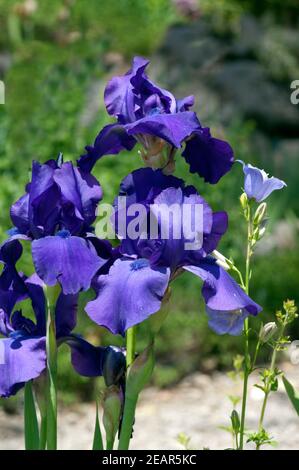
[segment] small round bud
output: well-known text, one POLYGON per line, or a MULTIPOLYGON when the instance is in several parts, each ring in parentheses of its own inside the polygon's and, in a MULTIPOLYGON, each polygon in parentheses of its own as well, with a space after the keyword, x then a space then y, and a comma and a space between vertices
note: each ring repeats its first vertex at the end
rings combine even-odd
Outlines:
POLYGON ((279 329, 278 328, 275 322, 269 322, 261 327, 259 335, 259 338, 260 342, 265 343, 269 341, 277 331, 279 329))

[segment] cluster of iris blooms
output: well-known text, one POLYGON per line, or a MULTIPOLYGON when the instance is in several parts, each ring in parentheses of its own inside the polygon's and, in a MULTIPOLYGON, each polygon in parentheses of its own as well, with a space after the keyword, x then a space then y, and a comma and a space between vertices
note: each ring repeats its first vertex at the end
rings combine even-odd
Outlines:
MULTIPOLYGON (((106 86, 104 98, 107 112, 116 119, 115 123, 105 126, 75 165, 64 161, 61 155, 42 164, 33 160, 31 181, 27 184, 25 194, 11 206, 10 214, 13 226, 8 232, 8 239, 0 246, 0 261, 3 267, 0 279, 0 330, 1 336, 0 395, 8 398, 29 383, 36 384, 48 375, 46 390, 57 393, 55 382, 57 347, 65 342, 70 347, 72 365, 79 374, 89 377, 104 376, 108 389, 112 387, 118 399, 111 401, 114 410, 118 410, 115 420, 124 429, 121 448, 127 448, 133 421, 133 412, 129 405, 139 393, 151 370, 148 350, 136 359, 134 347, 135 326, 148 319, 155 320, 148 324, 155 336, 164 317, 159 315, 169 297, 169 287, 173 280, 186 271, 193 273, 203 281, 202 291, 210 326, 216 333, 237 335, 242 332, 244 321, 249 315, 257 315, 262 309, 228 273, 215 250, 228 225, 228 218, 226 212, 214 212, 193 186, 187 186, 183 180, 172 175, 175 170, 175 158, 185 158, 191 173, 196 173, 207 183, 216 184, 234 165, 233 151, 228 142, 212 137, 209 128, 202 126, 195 112, 190 111, 195 101, 192 96, 177 100, 172 94, 153 83, 146 74, 147 60, 136 56, 130 70, 123 76, 114 77, 106 86), (203 206, 203 221, 202 246, 197 250, 187 250, 182 229, 182 238, 139 238, 132 240, 119 236, 121 243, 116 247, 96 236, 94 226, 97 208, 102 198, 102 187, 92 173, 94 165, 105 155, 117 154, 123 150, 132 151, 138 143, 145 166, 129 174, 121 183, 119 195, 126 197, 126 207, 138 203, 148 208, 154 204, 203 206), (84 310, 94 322, 116 334, 127 336, 127 349, 94 346, 75 333, 79 294, 92 288, 96 297, 87 303, 84 310), (24 243, 30 243, 35 272, 28 277, 16 268, 22 255, 24 243), (22 302, 27 299, 31 300, 32 313, 22 312, 22 302), (135 369, 136 376, 127 372, 135 369), (138 377, 140 370, 144 376, 138 377)), ((243 164, 245 192, 248 198, 261 202, 274 190, 283 188, 284 183, 276 178, 269 178, 263 170, 243 164)), ((56 448, 55 437, 51 444, 48 437, 40 447, 56 448)), ((113 435, 108 446, 112 446, 117 426, 108 426, 108 432, 113 435)), ((169 223, 179 224, 181 229, 182 217, 169 223)), ((49 421, 49 410, 41 414, 49 421)), ((52 414, 56 412, 54 399, 52 414)), ((114 209, 118 210, 116 197, 114 209)))

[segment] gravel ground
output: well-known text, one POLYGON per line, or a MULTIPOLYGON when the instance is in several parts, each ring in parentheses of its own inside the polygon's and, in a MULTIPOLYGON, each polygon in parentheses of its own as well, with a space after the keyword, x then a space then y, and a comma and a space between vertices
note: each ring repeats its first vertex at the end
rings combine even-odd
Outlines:
MULTIPOLYGON (((132 449, 155 449, 170 450, 182 448, 177 439, 178 434, 183 432, 191 438, 191 447, 195 449, 206 447, 213 449, 221 449, 231 446, 231 436, 218 427, 227 425, 231 407, 229 400, 225 396, 240 393, 240 384, 233 383, 225 374, 217 373, 207 375, 195 373, 184 380, 177 386, 168 390, 147 389, 142 395, 138 408, 132 449)), ((278 442, 277 449, 299 449, 299 419, 292 408, 283 390, 279 389, 277 393, 270 396, 265 422, 265 426, 268 431, 278 442)), ((94 404, 85 404, 75 408, 60 410, 60 420, 59 449, 90 449, 94 424, 94 404)), ((0 410, 0 449, 23 449, 23 424, 21 415, 6 415, 0 410)), ((249 429, 255 429, 262 400, 262 392, 251 386, 249 395, 248 420, 247 424, 249 429)), ((284 365, 284 369, 288 378, 299 388, 299 366, 284 365)), ((253 376, 251 385, 255 384, 253 376)))

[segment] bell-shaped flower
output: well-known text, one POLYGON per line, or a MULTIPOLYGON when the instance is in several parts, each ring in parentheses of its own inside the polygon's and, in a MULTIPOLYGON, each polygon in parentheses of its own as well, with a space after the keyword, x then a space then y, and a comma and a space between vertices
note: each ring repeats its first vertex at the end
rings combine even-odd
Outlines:
POLYGON ((98 159, 107 154, 116 154, 125 149, 130 151, 138 141, 144 147, 141 153, 146 165, 152 168, 164 168, 165 172, 172 172, 174 165, 174 157, 176 150, 181 148, 185 143, 185 148, 182 154, 190 166, 190 171, 197 173, 210 183, 217 183, 220 178, 231 169, 233 162, 233 151, 229 144, 224 141, 211 136, 209 128, 202 127, 195 113, 190 110, 194 103, 194 97, 190 96, 178 100, 168 91, 153 83, 144 72, 150 61, 140 57, 135 57, 131 68, 125 75, 112 78, 106 87, 104 96, 107 112, 118 120, 115 124, 110 124, 102 129, 95 140, 94 145, 86 147, 86 154, 81 157, 78 164, 82 169, 90 171, 98 159))
POLYGON ((249 199, 254 199, 258 202, 264 201, 273 191, 281 189, 286 186, 285 182, 275 177, 270 177, 265 171, 253 166, 250 164, 245 164, 241 162, 243 166, 244 178, 244 190, 246 194, 249 199))

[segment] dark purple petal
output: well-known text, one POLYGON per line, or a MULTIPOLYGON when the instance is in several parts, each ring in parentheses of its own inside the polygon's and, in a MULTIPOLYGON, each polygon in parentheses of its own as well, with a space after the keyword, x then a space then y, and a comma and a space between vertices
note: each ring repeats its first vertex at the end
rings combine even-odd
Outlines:
POLYGON ((223 211, 219 212, 213 212, 213 221, 210 233, 204 235, 203 247, 205 254, 211 254, 217 247, 220 240, 224 234, 227 230, 228 224, 228 216, 226 212, 223 211))
POLYGON ((0 397, 8 397, 15 394, 27 381, 38 377, 42 373, 46 366, 46 341, 45 337, 30 337, 21 335, 13 334, 13 337, 0 340, 2 352, 3 352, 2 363, 0 361, 0 397))
POLYGON ((90 286, 91 280, 98 270, 106 261, 98 257, 94 248, 89 242, 81 238, 74 236, 68 236, 64 239, 63 236, 50 236, 32 242, 32 254, 36 272, 46 285, 54 286, 58 281, 61 285, 64 294, 75 294, 82 290, 87 290, 90 286))
POLYGON ((59 214, 60 208, 59 204, 60 192, 53 178, 55 168, 52 160, 42 165, 34 160, 32 167, 32 179, 28 189, 29 193, 29 208, 30 230, 34 237, 38 237, 53 234, 57 224, 59 223, 59 214))
POLYGON ((194 112, 187 111, 174 114, 156 114, 147 116, 132 123, 125 126, 129 135, 144 134, 154 135, 168 142, 175 147, 179 148, 184 140, 188 138, 193 133, 200 128, 200 124, 194 112))
POLYGON ((46 334, 46 302, 43 288, 44 286, 42 281, 36 273, 32 274, 25 282, 28 292, 28 294, 31 300, 33 310, 35 314, 37 325, 37 332, 42 336, 46 334))
POLYGON ((63 200, 63 203, 71 203, 75 210, 75 216, 81 223, 84 222, 87 227, 93 223, 96 217, 96 208, 102 197, 102 189, 96 178, 89 173, 84 172, 73 166, 71 162, 66 162, 60 168, 55 171, 54 178, 55 182, 59 186, 63 200))
POLYGON ((185 266, 184 269, 193 273, 204 281, 202 292, 206 305, 208 314, 210 318, 210 326, 219 334, 239 334, 244 320, 249 314, 256 315, 263 309, 251 299, 228 273, 224 269, 217 265, 215 260, 211 258, 206 258, 200 262, 197 266, 185 266))
POLYGON ((182 154, 186 161, 190 166, 190 173, 198 173, 207 182, 213 184, 217 183, 222 176, 228 172, 231 168, 234 160, 232 147, 228 143, 222 140, 214 138, 211 136, 209 128, 203 128, 194 133, 191 139, 186 142, 186 146, 182 154))
POLYGON ((75 335, 71 335, 67 337, 61 339, 71 347, 71 361, 73 366, 77 373, 83 376, 90 377, 96 377, 102 375, 102 364, 104 352, 106 348, 102 347, 95 347, 79 336, 75 335))
POLYGON ((148 260, 142 259, 134 260, 118 259, 110 269, 109 274, 100 276, 97 281, 97 298, 86 305, 86 311, 90 318, 98 324, 107 328, 113 333, 123 335, 128 328, 141 322, 151 315, 159 310, 163 296, 167 288, 169 280, 170 273, 168 269, 162 268, 152 269, 149 265, 148 260))
POLYGON ((132 172, 121 181, 119 196, 126 196, 128 204, 143 202, 151 203, 158 194, 163 190, 170 187, 177 188, 184 188, 184 180, 171 176, 164 175, 161 170, 154 170, 150 168, 142 168, 132 172))
POLYGON ((56 306, 55 318, 56 328, 56 334, 57 338, 69 335, 76 325, 77 319, 78 298, 77 294, 70 295, 66 295, 61 293, 57 301, 56 306))
POLYGON ((13 223, 22 233, 26 233, 28 232, 30 228, 29 219, 29 194, 25 194, 14 203, 11 207, 10 212, 10 216, 13 223))
POLYGON ((265 171, 255 167, 249 164, 245 165, 242 161, 245 178, 244 181, 244 190, 248 197, 249 198, 254 198, 257 202, 261 202, 267 198, 274 190, 279 190, 286 186, 285 182, 277 178, 273 177, 269 177, 265 171))
POLYGON ((104 97, 106 108, 108 113, 113 116, 118 117, 121 122, 129 122, 135 120, 135 101, 133 91, 133 86, 131 83, 131 79, 135 77, 134 85, 138 87, 143 76, 144 71, 149 62, 149 61, 141 57, 134 57, 132 67, 125 75, 112 78, 108 83, 105 90, 104 97))
POLYGON ((78 162, 78 167, 85 172, 90 172, 98 159, 105 155, 117 154, 123 150, 131 150, 137 142, 133 137, 128 135, 124 127, 119 124, 109 124, 102 129, 96 138, 93 146, 87 146, 86 149, 87 153, 81 156, 78 162))
POLYGON ((190 108, 194 105, 195 99, 193 95, 191 95, 179 100, 177 100, 177 110, 178 112, 189 111, 190 108))

